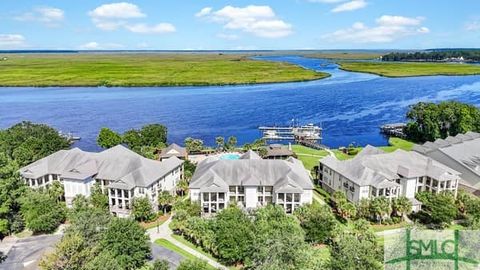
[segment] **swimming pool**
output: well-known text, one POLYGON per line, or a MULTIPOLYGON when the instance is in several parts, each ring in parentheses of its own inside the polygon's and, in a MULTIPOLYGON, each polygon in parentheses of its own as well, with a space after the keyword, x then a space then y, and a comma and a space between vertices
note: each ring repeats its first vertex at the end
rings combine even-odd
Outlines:
POLYGON ((224 154, 220 156, 220 159, 223 160, 237 160, 241 157, 240 156, 239 154, 228 153, 230 154, 224 154))

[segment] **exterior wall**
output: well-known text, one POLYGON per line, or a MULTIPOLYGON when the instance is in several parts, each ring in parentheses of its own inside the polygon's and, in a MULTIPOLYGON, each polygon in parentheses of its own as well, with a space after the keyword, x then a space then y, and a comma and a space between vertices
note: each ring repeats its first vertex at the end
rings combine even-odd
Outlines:
POLYGON ((190 189, 190 200, 193 201, 199 201, 200 197, 200 189, 190 189))
POLYGON ((368 186, 363 186, 359 187, 359 194, 358 201, 362 200, 363 199, 368 199, 370 194, 370 187, 368 186))
POLYGON ((86 197, 89 197, 91 193, 91 187, 94 185, 95 181, 94 179, 89 177, 88 179, 82 180, 64 178, 63 180, 65 196, 65 200, 67 205, 67 207, 71 207, 73 199, 78 195, 82 195, 86 197))
POLYGON ((311 204, 313 201, 313 190, 305 190, 304 190, 302 195, 301 193, 301 204, 311 204))
POLYGON ((414 198, 417 191, 417 178, 409 178, 411 179, 402 178, 400 183, 401 183, 402 188, 401 191, 401 195, 406 197, 409 198, 414 198))
POLYGON ((250 208, 256 208, 257 206, 258 201, 257 194, 257 187, 255 186, 251 187, 245 187, 245 206, 247 209, 250 208))
POLYGON ((49 185, 54 181, 59 181, 60 179, 58 175, 55 175, 51 174, 49 175, 45 175, 41 177, 33 179, 34 178, 24 178, 25 184, 32 188, 36 188, 45 187, 49 185))

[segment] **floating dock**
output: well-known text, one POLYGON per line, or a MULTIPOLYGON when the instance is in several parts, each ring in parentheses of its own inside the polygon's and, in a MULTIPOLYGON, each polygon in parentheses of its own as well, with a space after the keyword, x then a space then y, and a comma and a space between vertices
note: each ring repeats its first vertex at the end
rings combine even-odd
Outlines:
POLYGON ((322 149, 327 147, 321 144, 322 140, 322 128, 313 124, 309 124, 302 126, 291 126, 287 127, 283 126, 264 126, 258 127, 262 134, 262 139, 269 141, 293 141, 300 144, 317 149, 322 149))

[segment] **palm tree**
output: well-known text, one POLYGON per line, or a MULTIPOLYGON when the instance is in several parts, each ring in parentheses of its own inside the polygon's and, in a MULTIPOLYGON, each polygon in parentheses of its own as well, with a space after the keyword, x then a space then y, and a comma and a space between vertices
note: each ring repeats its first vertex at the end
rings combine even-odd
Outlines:
POLYGON ((404 219, 404 215, 409 214, 412 210, 412 205, 411 201, 407 198, 403 196, 393 200, 393 205, 392 203, 393 210, 398 217, 399 215, 402 219, 403 220, 404 219))
POLYGON ((189 185, 188 181, 184 178, 185 179, 180 180, 177 185, 177 191, 179 191, 182 197, 183 196, 184 196, 186 192, 188 189, 189 185))
POLYGON ((158 203, 161 209, 162 207, 163 211, 164 216, 165 215, 168 207, 172 205, 174 201, 174 197, 167 191, 163 191, 159 194, 158 199, 158 203))
POLYGON ((228 139, 228 145, 229 149, 234 150, 236 147, 237 142, 237 138, 233 136, 230 136, 228 139))
POLYGON ((375 216, 377 220, 381 223, 383 222, 383 218, 391 212, 390 202, 387 198, 382 196, 383 197, 377 197, 372 200, 370 204, 371 213, 375 216))
POLYGON ((224 137, 218 136, 220 137, 216 137, 215 139, 217 146, 217 150, 219 151, 224 148, 225 144, 225 140, 224 137))
POLYGON ((58 201, 61 201, 64 195, 64 185, 58 181, 53 181, 51 185, 49 186, 48 187, 48 193, 54 198, 58 201))

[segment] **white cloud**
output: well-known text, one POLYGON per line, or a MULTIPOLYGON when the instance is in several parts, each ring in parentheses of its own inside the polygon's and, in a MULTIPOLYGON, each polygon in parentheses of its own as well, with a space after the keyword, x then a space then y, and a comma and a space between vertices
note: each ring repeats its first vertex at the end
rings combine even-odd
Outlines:
POLYGON ((200 17, 205 16, 209 14, 210 14, 213 9, 210 7, 206 7, 204 8, 194 15, 197 17, 200 17))
POLYGON ((39 7, 41 8, 36 8, 32 11, 22 14, 14 18, 15 20, 20 21, 33 21, 40 22, 47 26, 52 27, 58 26, 64 20, 65 16, 64 11, 60 9, 52 7, 39 7))
POLYGON ((17 49, 20 47, 25 47, 26 45, 24 36, 19 34, 0 34, 0 48, 7 49, 17 49))
POLYGON ((278 18, 272 8, 268 6, 261 6, 249 5, 251 6, 241 7, 226 6, 220 10, 214 11, 209 8, 205 8, 196 14, 199 17, 208 18, 214 22, 222 24, 225 29, 232 30, 238 30, 253 34, 255 36, 267 38, 275 38, 286 37, 292 33, 292 25, 278 18))
POLYGON ((125 47, 122 44, 112 43, 101 44, 97 42, 92 41, 85 44, 79 46, 79 49, 84 50, 101 50, 116 49, 120 49, 125 47))
POLYGON ((146 24, 140 23, 139 24, 127 25, 125 25, 125 28, 130 31, 134 33, 148 34, 152 34, 171 33, 176 31, 176 30, 175 26, 169 23, 161 23, 154 25, 151 26, 146 24))
POLYGON ((341 4, 333 9, 332 8, 332 12, 336 13, 341 12, 352 11, 356 10, 361 9, 367 6, 367 2, 364 0, 354 0, 341 4))
POLYGON ((361 22, 354 23, 350 28, 339 30, 329 34, 324 35, 323 39, 335 42, 341 41, 359 43, 388 43, 407 36, 423 34, 429 33, 431 31, 426 27, 421 25, 424 18, 420 17, 414 18, 399 16, 384 15, 376 20, 377 25, 373 27, 369 27, 361 22))
POLYGON ((467 22, 465 25, 465 29, 468 31, 476 31, 480 30, 480 21, 470 21, 472 22, 467 22))
POLYGON ((132 20, 148 17, 146 16, 137 5, 126 2, 121 2, 117 3, 105 4, 96 8, 88 13, 96 27, 102 30, 109 31, 113 31, 121 28, 134 33, 147 34, 159 34, 175 32, 176 30, 174 25, 164 22, 153 25, 149 25, 144 23, 132 23, 132 20))
POLYGON ((123 19, 138 18, 147 17, 140 9, 137 5, 125 2, 121 2, 119 3, 105 4, 100 6, 89 12, 89 14, 92 18, 101 19, 123 19))

